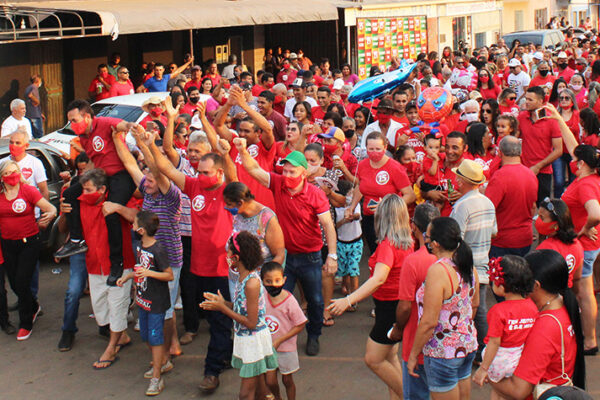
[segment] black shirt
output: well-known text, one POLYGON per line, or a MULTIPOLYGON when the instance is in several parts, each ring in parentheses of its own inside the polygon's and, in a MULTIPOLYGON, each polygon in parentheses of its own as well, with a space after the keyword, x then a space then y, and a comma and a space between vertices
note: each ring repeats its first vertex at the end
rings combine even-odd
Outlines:
MULTIPOLYGON (((170 297, 168 283, 167 281, 162 281, 152 278, 144 277, 139 279, 135 278, 136 284, 136 302, 138 306, 148 312, 155 313, 165 313, 170 307, 170 297)), ((158 272, 162 272, 170 267, 167 255, 162 246, 158 242, 147 248, 141 247, 141 243, 137 248, 137 263, 147 269, 158 272)))

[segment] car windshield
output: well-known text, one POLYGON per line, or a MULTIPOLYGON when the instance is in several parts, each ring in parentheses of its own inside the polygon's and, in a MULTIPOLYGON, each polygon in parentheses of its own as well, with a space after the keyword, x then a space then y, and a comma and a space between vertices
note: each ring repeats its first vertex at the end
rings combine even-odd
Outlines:
POLYGON ((513 41, 517 39, 521 42, 519 43, 525 44, 531 42, 535 44, 541 44, 542 39, 542 35, 538 34, 518 34, 514 35, 508 35, 504 36, 504 39, 507 44, 508 45, 512 47, 513 41))
POLYGON ((144 112, 141 108, 137 106, 126 105, 110 104, 94 104, 92 108, 96 116, 107 117, 111 117, 121 119, 127 122, 136 122, 140 116, 144 112))

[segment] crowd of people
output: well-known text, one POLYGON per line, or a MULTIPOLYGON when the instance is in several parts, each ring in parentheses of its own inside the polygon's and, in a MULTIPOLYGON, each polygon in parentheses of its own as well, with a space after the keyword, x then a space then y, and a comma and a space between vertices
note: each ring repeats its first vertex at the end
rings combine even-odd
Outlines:
MULTIPOLYGON (((201 319, 208 321, 210 335, 200 390, 210 394, 219 387, 219 375, 230 366, 240 370, 240 399, 284 398, 277 379, 280 373, 287 399, 297 398, 293 376, 299 369, 297 335, 306 328, 307 340, 301 347, 309 356, 319 355, 322 330, 371 297, 373 326, 367 338, 365 364, 387 385, 390 399, 467 399, 473 382, 492 386, 492 399, 539 397, 552 386, 586 387, 584 356, 597 356, 595 276, 600 243, 600 151, 599 146, 600 38, 594 30, 577 37, 566 31, 566 45, 553 51, 531 43, 512 43, 419 54, 409 78, 393 90, 360 105, 347 100, 358 79, 349 63, 332 70, 328 59, 313 64, 302 52, 268 51, 263 69, 254 75, 233 56, 220 74, 216 62, 200 68, 189 55, 181 66, 155 63, 135 89, 117 54, 100 66, 88 93, 93 100, 145 91, 170 93, 166 98, 150 97, 142 106, 147 115, 140 123, 95 116, 88 100, 73 100, 66 109, 73 133, 72 174, 64 174, 58 227, 70 237, 54 257, 69 259, 70 272, 59 351, 72 350, 80 299, 87 286, 99 332, 110 340, 93 366, 97 370, 111 367, 131 340, 127 332, 129 310, 135 302, 140 335, 151 351, 152 367, 143 375, 150 380, 146 395, 159 395, 182 347, 195 340, 201 319), (420 94, 439 85, 452 95, 452 110, 429 125, 420 120, 420 94), (452 75, 474 73, 477 87, 469 90, 453 87, 452 75), (368 256, 369 277, 360 284, 362 253, 368 256), (183 332, 178 332, 175 307, 181 297, 183 332)), ((37 128, 27 122, 26 111, 40 104, 35 92, 42 79, 34 75, 28 99, 11 102, 12 115, 2 124, 2 136, 10 136, 10 156, 0 163, 0 232, 3 263, 0 267, 0 328, 20 340, 28 340, 41 310, 37 290, 41 232, 58 214, 50 202, 42 163, 26 151, 37 128), (9 322, 4 275, 18 298, 18 330, 9 322)))

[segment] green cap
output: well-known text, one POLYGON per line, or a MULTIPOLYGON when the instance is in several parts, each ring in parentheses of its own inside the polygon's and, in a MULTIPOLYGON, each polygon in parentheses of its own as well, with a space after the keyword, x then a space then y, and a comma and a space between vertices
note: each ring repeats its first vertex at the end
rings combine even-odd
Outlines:
POLYGON ((293 151, 282 161, 284 162, 288 162, 294 166, 297 167, 302 167, 306 169, 307 169, 308 166, 307 161, 303 153, 298 151, 293 151))

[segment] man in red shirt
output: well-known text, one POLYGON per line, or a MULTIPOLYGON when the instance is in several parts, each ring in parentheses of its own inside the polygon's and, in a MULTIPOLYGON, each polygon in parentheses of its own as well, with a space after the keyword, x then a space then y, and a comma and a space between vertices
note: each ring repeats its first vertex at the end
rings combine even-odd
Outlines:
MULTIPOLYGON (((203 301, 205 292, 215 293, 220 292, 226 300, 230 301, 228 278, 228 269, 225 246, 232 232, 232 215, 225 209, 226 205, 222 194, 227 183, 237 180, 234 164, 229 156, 230 146, 225 140, 219 140, 217 147, 219 154, 209 153, 201 157, 196 170, 199 176, 191 177, 176 169, 152 141, 150 148, 156 164, 160 171, 171 180, 191 199, 192 244, 191 276, 194 280, 197 289, 196 300, 197 305, 203 301)), ((204 378, 200 385, 201 390, 206 393, 212 393, 219 385, 219 376, 231 358, 233 343, 231 338, 232 320, 222 313, 209 311, 204 313, 210 327, 210 340, 205 361, 204 378)))
POLYGON ((129 78, 129 71, 127 67, 122 66, 117 69, 117 79, 115 83, 111 87, 109 93, 109 97, 121 96, 125 95, 134 94, 135 92, 133 85, 129 78))
POLYGON ((523 256, 529 252, 532 242, 532 215, 537 196, 538 183, 536 177, 530 169, 521 164, 521 143, 519 139, 513 136, 506 136, 500 141, 499 148, 502 159, 502 167, 495 172, 488 184, 485 195, 494 203, 498 227, 498 235, 492 238, 492 244, 490 250, 490 257, 501 257, 508 254, 523 256))
POLYGON ((409 96, 406 92, 400 91, 396 91, 393 95, 392 99, 394 108, 394 114, 392 117, 392 119, 404 125, 408 125, 408 120, 406 116, 406 106, 409 101, 409 96))
POLYGON ((575 72, 573 69, 568 66, 568 55, 562 50, 557 57, 557 67, 558 77, 562 77, 568 84, 571 78, 575 72))
POLYGON ((312 107, 311 114, 312 112, 312 122, 318 125, 322 125, 324 118, 324 116, 327 111, 327 109, 331 103, 331 89, 326 86, 322 86, 318 88, 317 95, 317 100, 318 106, 312 107))
POLYGON ((97 69, 98 74, 96 76, 92 81, 88 90, 89 95, 92 100, 97 101, 111 97, 110 92, 111 87, 117 81, 113 76, 109 74, 107 64, 100 64, 97 69))
POLYGON ((286 278, 284 288, 292 293, 297 281, 302 285, 308 305, 307 343, 306 354, 313 357, 319 353, 319 339, 323 322, 324 302, 322 292, 322 273, 334 274, 337 270, 337 245, 335 228, 329 209, 329 203, 324 192, 306 181, 308 162, 301 152, 293 151, 283 161, 283 175, 265 172, 247 150, 245 140, 237 138, 234 143, 242 159, 242 164, 249 174, 273 192, 278 217, 284 236, 287 253, 285 274, 286 278), (319 222, 323 228, 327 243, 328 253, 324 266, 321 254, 323 244, 319 222))
POLYGON ((419 355, 418 365, 415 371, 420 376, 416 378, 407 373, 407 364, 414 341, 419 318, 417 304, 415 300, 416 293, 425 280, 429 267, 436 262, 436 257, 428 251, 424 238, 429 223, 440 215, 439 210, 430 203, 424 203, 416 206, 414 215, 411 221, 411 228, 414 236, 419 244, 419 249, 405 258, 402 267, 400 274, 399 299, 396 311, 396 322, 390 335, 392 340, 403 341, 402 350, 403 388, 404 397, 408 399, 421 399, 429 397, 429 393, 424 366, 423 356, 419 355))
POLYGON ((285 138, 287 126, 287 121, 283 115, 273 109, 273 104, 275 101, 275 96, 272 92, 265 90, 260 93, 256 99, 259 111, 272 126, 274 136, 276 141, 283 141, 285 138))
POLYGON ((539 113, 544 113, 548 111, 543 108, 545 95, 544 89, 540 87, 531 87, 527 89, 525 105, 526 111, 522 111, 518 116, 519 128, 522 140, 522 161, 523 165, 531 169, 538 179, 538 192, 537 203, 550 196, 550 192, 552 180, 552 162, 562 155, 562 136, 557 121, 552 119, 544 118, 538 118, 539 113))
POLYGON ((558 78, 551 73, 550 68, 546 61, 539 61, 537 69, 534 77, 531 81, 529 87, 540 86, 545 86, 551 90, 555 80, 558 78))
POLYGON ((221 81, 221 76, 218 72, 218 68, 217 63, 214 62, 210 65, 208 73, 204 76, 210 78, 214 87, 216 87, 221 81))
POLYGON ((200 66, 196 65, 191 68, 191 78, 185 85, 183 90, 188 91, 190 87, 194 86, 195 87, 199 89, 202 87, 202 82, 201 71, 202 73, 200 66))
MULTIPOLYGON (((80 139, 82 146, 96 167, 104 170, 108 177, 108 201, 124 205, 129 201, 136 187, 117 154, 113 139, 113 131, 126 132, 138 125, 118 119, 107 117, 95 117, 89 103, 83 100, 74 100, 67 108, 67 118, 73 131, 80 139)), ((66 201, 74 208, 67 218, 70 234, 70 240, 65 246, 55 253, 55 257, 62 258, 85 252, 89 249, 81 233, 80 203, 78 199, 83 191, 82 185, 79 183, 66 189, 63 194, 66 201)), ((121 229, 121 218, 116 214, 110 214, 105 217, 106 226, 108 231, 108 240, 110 251, 110 274, 107 279, 107 285, 114 286, 123 273, 123 237, 121 229)))
POLYGON ((268 72, 264 72, 260 77, 260 84, 254 85, 252 88, 252 96, 256 97, 261 93, 266 90, 271 90, 273 87, 275 83, 274 78, 272 74, 268 72))
POLYGON ((278 73, 276 78, 276 82, 285 84, 288 89, 292 83, 293 83, 297 76, 297 72, 291 66, 288 60, 285 60, 283 64, 282 70, 278 73))

